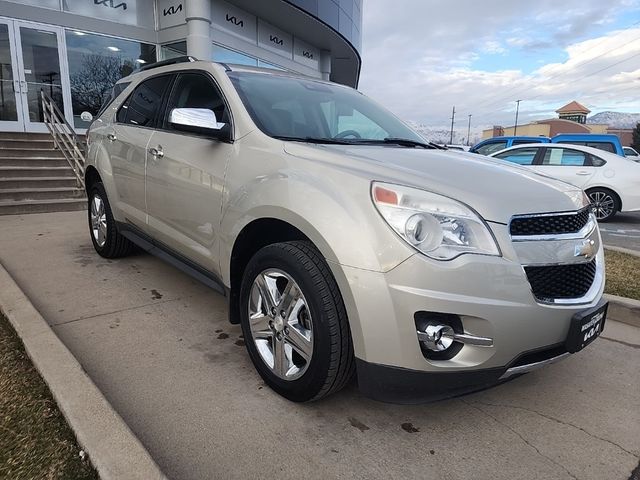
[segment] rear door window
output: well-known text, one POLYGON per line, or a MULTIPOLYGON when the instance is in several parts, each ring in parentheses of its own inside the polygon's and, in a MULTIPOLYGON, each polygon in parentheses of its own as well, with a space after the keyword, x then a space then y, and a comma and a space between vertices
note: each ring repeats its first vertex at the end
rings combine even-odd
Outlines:
POLYGON ((612 153, 616 153, 616 149, 614 144, 609 142, 598 142, 576 141, 564 141, 560 142, 574 145, 579 145, 586 146, 612 153))
POLYGON ((591 163, 588 154, 584 152, 576 150, 557 147, 548 147, 542 160, 542 166, 589 166, 591 163))

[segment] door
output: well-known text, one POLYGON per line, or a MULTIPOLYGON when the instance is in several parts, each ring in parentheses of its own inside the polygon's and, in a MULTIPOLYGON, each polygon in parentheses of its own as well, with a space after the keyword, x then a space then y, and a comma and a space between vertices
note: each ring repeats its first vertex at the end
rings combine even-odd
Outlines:
POLYGON ((127 222, 134 224, 142 230, 146 232, 147 220, 145 189, 145 172, 147 164, 147 152, 148 144, 154 130, 166 91, 170 86, 173 76, 165 74, 147 79, 137 86, 117 111, 115 122, 105 128, 105 138, 103 142, 109 154, 115 192, 110 192, 112 202, 127 222))
POLYGON ((218 273, 219 228, 223 191, 225 167, 233 151, 233 146, 203 135, 178 131, 167 122, 168 114, 173 108, 203 108, 213 110, 219 123, 229 123, 228 110, 213 80, 206 73, 188 72, 178 76, 169 98, 161 128, 155 131, 150 140, 146 179, 148 226, 152 236, 187 258, 214 273, 218 273))
POLYGON ((48 132, 43 122, 43 115, 39 91, 44 90, 54 101, 65 118, 71 119, 71 110, 70 93, 63 32, 62 28, 22 21, 6 19, 0 19, 0 50, 1 74, 0 78, 2 85, 0 92, 0 129, 7 131, 48 132))
POLYGON ((21 97, 20 92, 20 83, 18 73, 18 65, 16 53, 13 22, 6 20, 0 19, 0 131, 24 131, 24 125, 22 115, 21 97))
POLYGON ((536 162, 535 170, 549 176, 583 188, 595 173, 597 167, 593 165, 592 158, 588 153, 579 150, 563 147, 550 147, 545 147, 545 152, 536 162))

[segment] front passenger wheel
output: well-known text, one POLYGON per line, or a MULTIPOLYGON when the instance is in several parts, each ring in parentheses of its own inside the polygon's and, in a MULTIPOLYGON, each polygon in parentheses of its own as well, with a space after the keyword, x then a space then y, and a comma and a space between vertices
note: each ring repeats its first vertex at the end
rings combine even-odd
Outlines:
POLYGON ((243 275, 240 294, 241 322, 247 350, 256 369, 268 385, 279 394, 293 401, 302 402, 320 399, 343 388, 354 375, 355 365, 352 343, 345 308, 336 283, 325 261, 311 243, 297 241, 269 245, 258 251, 250 261, 243 275))
POLYGON ((99 182, 91 186, 88 197, 88 219, 91 239, 96 252, 103 257, 108 258, 116 258, 125 256, 131 253, 134 247, 133 243, 118 232, 103 184, 99 182))
POLYGON ((617 195, 609 189, 597 187, 592 189, 587 190, 587 195, 588 195, 595 213, 595 215, 598 221, 605 222, 610 221, 621 208, 619 202, 617 195))

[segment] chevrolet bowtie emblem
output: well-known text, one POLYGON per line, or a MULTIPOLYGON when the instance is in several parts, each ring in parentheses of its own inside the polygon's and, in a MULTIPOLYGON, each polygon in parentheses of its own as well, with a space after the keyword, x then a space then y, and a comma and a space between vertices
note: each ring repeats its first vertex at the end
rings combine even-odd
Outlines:
POLYGON ((595 242, 594 240, 584 240, 575 246, 574 251, 574 256, 578 257, 582 256, 588 259, 593 257, 596 253, 595 242))

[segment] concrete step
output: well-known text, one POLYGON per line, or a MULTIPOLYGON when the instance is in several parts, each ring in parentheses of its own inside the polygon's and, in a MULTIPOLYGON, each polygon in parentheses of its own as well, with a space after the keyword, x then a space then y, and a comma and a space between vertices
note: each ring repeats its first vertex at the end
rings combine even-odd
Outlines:
POLYGON ((27 188, 5 189, 0 189, 0 202, 7 201, 38 200, 71 199, 84 197, 84 191, 73 187, 59 187, 57 188, 27 188))
POLYGON ((75 178, 73 171, 68 165, 66 166, 8 166, 0 165, 0 178, 8 179, 9 178, 32 177, 68 177, 75 178))
POLYGON ((4 158, 0 157, 0 167, 64 167, 71 169, 68 162, 65 158, 30 157, 22 157, 4 158))
POLYGON ((26 148, 0 148, 0 158, 20 158, 24 157, 33 158, 64 158, 63 152, 59 150, 51 148, 38 148, 30 145, 26 148))
POLYGON ((65 199, 43 200, 2 201, 0 201, 0 215, 24 214, 35 213, 42 213, 66 211, 72 211, 85 210, 87 203, 86 199, 65 199))
POLYGON ((37 133, 15 132, 0 132, 0 140, 30 140, 34 141, 41 140, 45 140, 52 141, 52 135, 48 133, 37 133))
POLYGON ((54 149, 54 143, 50 136, 48 139, 24 139, 4 140, 0 140, 0 152, 6 149, 22 149, 26 148, 37 149, 54 149))
POLYGON ((64 176, 52 176, 50 177, 27 177, 5 178, 0 178, 0 191, 9 189, 30 188, 36 189, 43 188, 76 188, 76 181, 74 177, 64 176))

